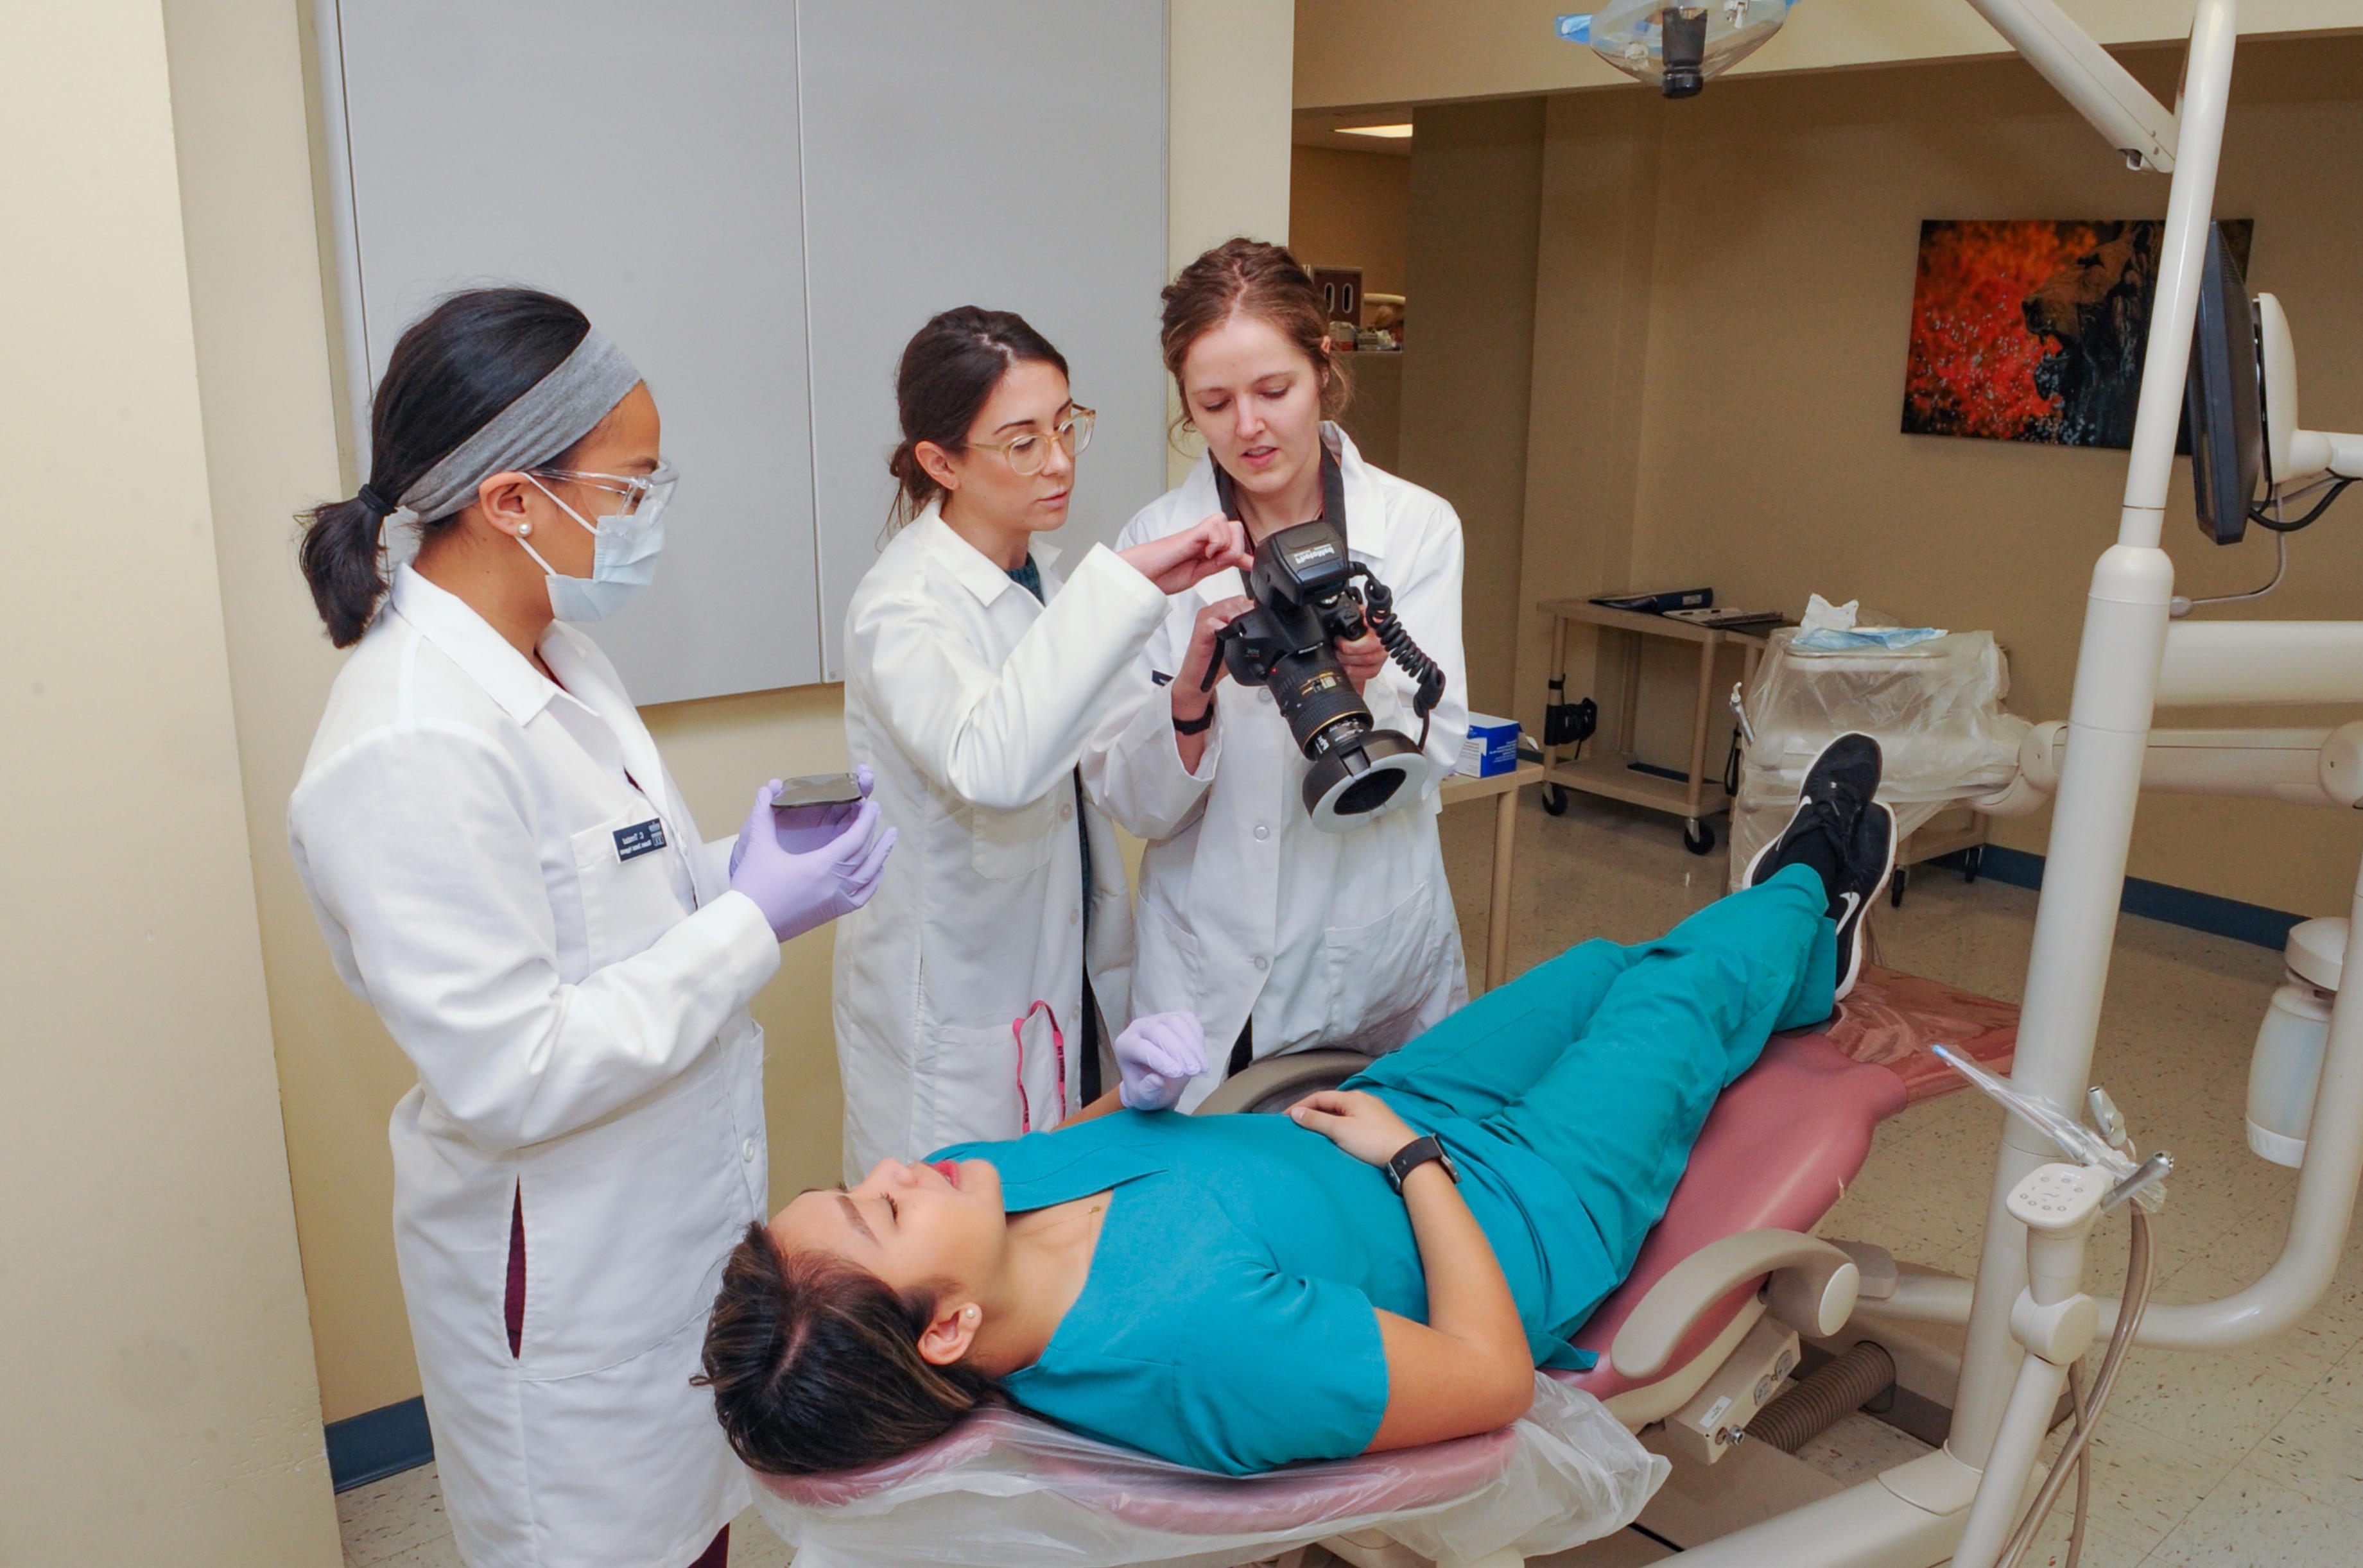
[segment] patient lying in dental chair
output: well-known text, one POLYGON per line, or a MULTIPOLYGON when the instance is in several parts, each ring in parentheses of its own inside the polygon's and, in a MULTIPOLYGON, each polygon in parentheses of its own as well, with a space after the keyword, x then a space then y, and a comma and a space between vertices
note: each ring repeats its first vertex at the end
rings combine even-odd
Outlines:
POLYGON ((1239 1474, 1489 1431, 1524 1412, 1537 1366, 1584 1364, 1565 1338, 1621 1280, 1667 1202, 1714 1098, 1754 1062, 1771 1032, 1821 1022, 1859 970, 1861 919, 1892 870, 1893 819, 1876 801, 1878 746, 1852 734, 1834 742, 1810 772, 1790 826, 1747 867, 1742 889, 1642 945, 1587 942, 1498 988, 1359 1074, 1278 1117, 1189 1117, 1096 1105, 1053 1132, 937 1151, 920 1165, 884 1161, 855 1187, 804 1193, 733 1252, 705 1337, 704 1373, 728 1440, 754 1469, 793 1476, 874 1464, 926 1444, 994 1396, 1064 1427, 1204 1470, 1239 1474))

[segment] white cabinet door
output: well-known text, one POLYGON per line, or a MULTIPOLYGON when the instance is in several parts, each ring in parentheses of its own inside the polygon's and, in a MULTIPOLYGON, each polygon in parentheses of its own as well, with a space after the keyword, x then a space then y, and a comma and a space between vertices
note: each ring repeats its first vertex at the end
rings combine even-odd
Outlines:
POLYGON ((1093 446, 1082 459, 1063 550, 1107 538, 1163 488, 1164 398, 1156 330, 1165 271, 1165 6, 1155 0, 804 0, 799 5, 817 503, 826 669, 837 679, 845 604, 877 552, 893 488, 884 464, 900 434, 891 392, 896 362, 908 337, 935 312, 965 304, 1017 311, 1069 358, 1075 398, 1101 411, 1093 446))
POLYGON ((664 447, 682 474, 656 585, 596 633, 642 703, 813 682, 820 678, 793 9, 781 0, 334 0, 322 6, 324 56, 340 91, 349 172, 347 229, 372 384, 404 327, 450 291, 494 282, 525 282, 571 298, 627 350, 646 377, 662 414, 664 447))

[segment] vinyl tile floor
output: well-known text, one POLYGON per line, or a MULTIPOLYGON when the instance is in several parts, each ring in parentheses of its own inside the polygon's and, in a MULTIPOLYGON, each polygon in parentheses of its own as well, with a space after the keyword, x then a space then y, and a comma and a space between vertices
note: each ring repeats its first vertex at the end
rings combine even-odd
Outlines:
MULTIPOLYGON (((2351 1565, 2363 1535, 2363 1245, 2351 1244, 2331 1290, 2298 1329, 2249 1351, 2209 1356, 2136 1351, 2093 1442, 2092 1499, 2083 1561, 2092 1568, 2351 1565)), ((2240 1122, 2250 1043, 2281 966, 2278 953, 2129 916, 2122 920, 2094 1065, 2143 1146, 2171 1149, 2179 1165, 2157 1231, 2160 1300, 2213 1299, 2256 1279, 2278 1251, 2295 1176, 2248 1153, 2240 1122)), ((1513 974, 1592 935, 1633 942, 1655 935, 1722 892, 1724 856, 1687 855, 1672 819, 1577 796, 1563 817, 1547 816, 1531 790, 1522 796, 1510 911, 1513 974)), ((1863 1174, 1821 1229, 1828 1235, 1879 1242, 1910 1260, 1966 1275, 1975 1270, 1998 1110, 1966 1091, 1923 1104, 1881 1126, 1863 1174)), ((1923 867, 1900 909, 1880 908, 1871 930, 1879 961, 2010 1000, 2019 998, 2036 900, 2032 891, 1923 867)), ((348 1492, 338 1498, 348 1568, 459 1568, 431 1465, 348 1492)), ((1445 812, 1444 847, 1473 975, 1481 972, 1493 811, 1483 801, 1445 812)), ((1828 1431, 1801 1457, 1849 1483, 1922 1452, 1919 1443, 1863 1415, 1828 1431)), ((1630 1533, 1552 1561, 1550 1568, 1600 1568, 1656 1561, 1663 1551, 1630 1533)), ((733 1528, 732 1568, 778 1568, 790 1553, 750 1512, 733 1528)), ((2124 1265, 2121 1223, 2095 1238, 2091 1279, 2110 1282, 2124 1265)), ((2068 1520, 2059 1508, 2027 1562, 2034 1568, 2064 1562, 2068 1520)))

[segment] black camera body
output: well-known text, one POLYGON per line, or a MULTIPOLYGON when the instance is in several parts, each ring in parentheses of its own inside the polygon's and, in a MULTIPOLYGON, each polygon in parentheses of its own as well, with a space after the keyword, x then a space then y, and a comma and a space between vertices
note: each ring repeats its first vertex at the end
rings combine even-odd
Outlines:
MULTIPOLYGON (((1324 519, 1276 531, 1259 543, 1247 585, 1255 604, 1219 632, 1216 645, 1224 666, 1240 685, 1268 688, 1311 767, 1303 786, 1304 805, 1319 827, 1340 832, 1378 812, 1421 767, 1421 747, 1395 731, 1380 729, 1337 657, 1334 644, 1367 635, 1371 624, 1352 580, 1369 570, 1351 562, 1344 535, 1324 519)), ((1433 698, 1419 706, 1424 718, 1433 698)), ((1441 694, 1440 673, 1433 690, 1441 694)))
POLYGON ((1316 759, 1347 739, 1332 734, 1340 728, 1352 729, 1358 709, 1368 731, 1368 711, 1347 679, 1333 649, 1336 640, 1355 641, 1368 633, 1362 604, 1351 591, 1349 564, 1341 540, 1325 523, 1315 522, 1276 532, 1261 545, 1247 582, 1257 607, 1236 619, 1220 634, 1218 645, 1228 671, 1241 685, 1270 687, 1309 757, 1316 759))

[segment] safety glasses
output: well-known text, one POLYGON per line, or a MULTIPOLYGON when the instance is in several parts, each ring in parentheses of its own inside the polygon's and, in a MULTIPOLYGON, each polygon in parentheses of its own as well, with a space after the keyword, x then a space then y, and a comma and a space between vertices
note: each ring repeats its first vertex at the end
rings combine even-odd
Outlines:
POLYGON ((636 513, 649 498, 668 499, 677 481, 678 473, 671 463, 662 463, 647 476, 623 476, 543 467, 531 470, 537 477, 582 485, 626 498, 625 514, 636 513))
POLYGON ((1078 404, 1071 406, 1066 414, 1048 435, 1030 431, 1003 442, 971 442, 971 448, 999 451, 1012 469, 1020 476, 1032 476, 1042 472, 1048 460, 1053 438, 1071 457, 1079 456, 1089 445, 1096 417, 1096 411, 1078 404))

